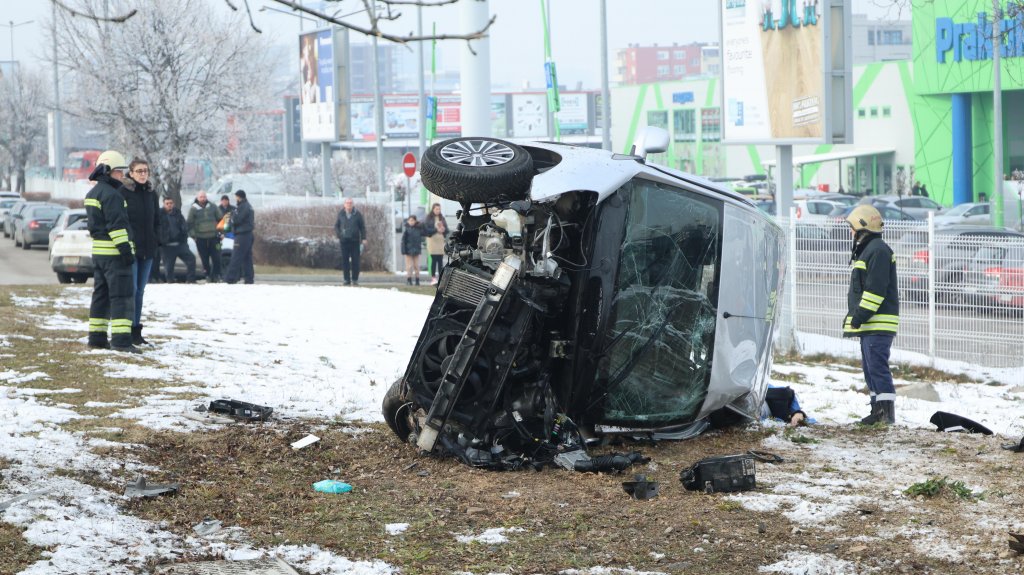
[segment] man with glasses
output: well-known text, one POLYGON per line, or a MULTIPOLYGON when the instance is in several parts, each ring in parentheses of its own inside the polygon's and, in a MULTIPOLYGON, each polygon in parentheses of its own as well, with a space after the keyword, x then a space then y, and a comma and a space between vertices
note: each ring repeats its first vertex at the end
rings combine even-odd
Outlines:
POLYGON ((125 200, 119 192, 127 165, 123 155, 110 149, 99 156, 96 167, 89 178, 95 185, 87 194, 84 201, 92 243, 92 254, 94 265, 94 289, 90 309, 88 346, 95 348, 107 348, 123 352, 140 353, 132 344, 132 329, 134 314, 134 288, 132 271, 135 260, 135 252, 125 200), (108 341, 108 327, 111 335, 108 341))

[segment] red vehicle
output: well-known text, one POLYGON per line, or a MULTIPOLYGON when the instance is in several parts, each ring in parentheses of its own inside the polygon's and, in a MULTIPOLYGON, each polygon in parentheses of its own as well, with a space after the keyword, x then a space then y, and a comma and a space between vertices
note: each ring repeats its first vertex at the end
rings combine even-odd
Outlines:
POLYGON ((63 179, 69 181, 86 180, 95 168, 96 161, 102 152, 98 150, 85 150, 81 151, 71 152, 65 162, 63 172, 63 179))

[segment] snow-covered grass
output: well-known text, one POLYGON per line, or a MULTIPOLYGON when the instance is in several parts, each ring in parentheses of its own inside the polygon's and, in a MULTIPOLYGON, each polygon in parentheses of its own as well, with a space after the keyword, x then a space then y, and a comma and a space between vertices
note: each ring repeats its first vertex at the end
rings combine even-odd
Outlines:
MULTIPOLYGON (((0 461, 9 462, 1 467, 0 502, 45 488, 47 493, 30 501, 19 501, 0 513, 1 521, 26 528, 23 538, 44 550, 43 559, 22 573, 140 573, 149 562, 189 555, 210 555, 238 559, 275 555, 310 573, 354 575, 396 573, 399 568, 381 561, 339 557, 327 549, 297 541, 269 548, 184 536, 124 512, 125 498, 80 481, 83 473, 109 478, 115 469, 138 473, 153 471, 141 463, 101 454, 109 443, 67 429, 68 424, 93 418, 94 409, 156 430, 197 431, 209 426, 184 415, 195 406, 224 396, 272 406, 280 417, 365 422, 380 421, 380 402, 389 385, 404 371, 431 300, 427 297, 386 290, 301 286, 152 285, 146 292, 145 335, 156 344, 139 358, 92 350, 84 357, 103 366, 110 381, 157 380, 144 394, 101 401, 91 397, 65 404, 90 382, 58 381, 45 357, 13 368, 0 361, 0 461)), ((811 364, 778 362, 773 369, 796 391, 804 408, 820 424, 798 431, 816 443, 796 444, 781 432, 767 436, 762 447, 799 462, 799 466, 758 464, 759 490, 728 497, 745 508, 783 518, 799 529, 815 530, 844 541, 869 545, 894 537, 914 540, 922 556, 957 562, 970 555, 972 540, 961 540, 936 525, 893 525, 886 531, 845 539, 842 530, 868 507, 924 515, 922 503, 901 494, 907 486, 943 469, 934 461, 935 452, 904 441, 919 429, 931 428, 928 418, 937 410, 961 413, 988 425, 1005 440, 1024 434, 1024 369, 988 369, 944 361, 935 367, 973 377, 985 383, 897 381, 900 394, 927 384, 935 401, 902 396, 898 401, 899 430, 886 433, 886 440, 904 443, 875 445, 877 434, 858 442, 836 439, 830 432, 863 416, 868 408, 860 372, 842 363, 811 364)), ((35 324, 47 331, 74 333, 74 342, 85 343, 85 322, 80 319, 90 296, 88 288, 66 288, 56 297, 33 295, 11 298, 25 313, 37 313, 35 324)), ((845 558, 793 548, 778 562, 758 566, 761 572, 835 574, 860 572, 845 558)), ((480 526, 479 531, 451 533, 455 542, 513 546, 522 528, 480 526)), ((806 352, 855 356, 851 343, 818 336, 800 337, 806 352)), ((990 538, 1001 530, 1024 529, 1024 519, 1013 519, 1000 510, 997 517, 977 522, 973 537, 990 538)), ((980 438, 935 434, 955 452, 985 449, 980 438)), ((18 345, 44 345, 30 335, 0 333, 0 347, 9 358, 18 345)), ((411 537, 407 523, 390 523, 382 537, 411 537)), ((596 567, 562 573, 642 573, 634 570, 596 567)), ((927 364, 927 357, 894 353, 894 361, 927 364)), ((964 477, 970 486, 986 489, 986 477, 964 477)), ((50 345, 66 346, 57 332, 50 345)))

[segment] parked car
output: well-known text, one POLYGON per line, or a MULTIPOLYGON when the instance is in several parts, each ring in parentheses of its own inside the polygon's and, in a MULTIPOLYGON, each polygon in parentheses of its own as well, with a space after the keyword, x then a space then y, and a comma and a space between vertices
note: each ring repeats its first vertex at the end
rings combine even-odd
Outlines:
POLYGON ((41 202, 24 200, 18 200, 10 207, 9 212, 5 215, 3 225, 3 234, 5 238, 13 238, 15 229, 15 223, 20 217, 22 211, 31 205, 37 205, 45 202, 41 202))
POLYGON ((943 211, 943 207, 929 198, 918 196, 881 195, 877 196, 867 196, 861 199, 859 203, 866 203, 880 209, 883 207, 894 208, 909 215, 914 219, 927 219, 929 212, 933 212, 937 215, 943 211))
POLYGON ((1024 313, 1024 235, 1020 241, 1004 241, 987 243, 979 248, 970 262, 964 275, 963 284, 968 301, 976 301, 983 304, 1010 307, 1024 313))
POLYGON ((80 220, 84 220, 88 217, 85 208, 77 208, 75 209, 69 209, 63 212, 57 220, 50 231, 49 236, 49 245, 52 247, 58 233, 62 231, 72 224, 80 220))
POLYGON ((960 204, 939 215, 934 216, 934 222, 936 225, 963 224, 988 225, 991 223, 990 203, 981 203, 969 202, 960 204))
POLYGON ((828 220, 830 214, 837 208, 844 208, 848 205, 841 203, 826 199, 819 199, 804 199, 794 200, 793 204, 795 208, 797 222, 803 224, 820 222, 824 222, 828 220))
POLYGON ((0 192, 0 227, 12 207, 21 199, 20 195, 10 192, 0 192))
POLYGON ((28 250, 34 245, 49 245, 50 231, 61 214, 68 210, 65 206, 58 204, 41 203, 36 205, 30 205, 21 211, 19 216, 15 221, 14 240, 15 246, 28 250))
MULTIPOLYGON (((846 218, 854 208, 854 204, 849 206, 836 206, 825 221, 830 229, 832 238, 837 240, 850 239, 848 222, 846 222, 846 218)), ((888 222, 900 222, 915 221, 915 218, 904 212, 892 207, 883 206, 877 208, 883 219, 883 223, 888 222)))
MULTIPOLYGON (((94 273, 94 264, 92 258, 92 242, 87 225, 87 219, 79 218, 55 234, 49 252, 49 259, 52 270, 56 273, 59 283, 85 283, 94 273)), ((64 214, 61 218, 66 218, 68 214, 64 214)))
POLYGON ((449 239, 449 261, 404 374, 388 391, 382 406, 385 420, 395 434, 423 451, 453 457, 469 465, 492 469, 552 464, 574 470, 602 470, 604 464, 630 463, 630 457, 590 459, 583 437, 641 436, 647 439, 679 439, 695 436, 712 425, 757 419, 770 374, 772 340, 785 253, 783 230, 747 198, 700 178, 646 162, 647 154, 665 151, 670 138, 663 129, 645 128, 628 157, 597 149, 543 142, 520 145, 489 138, 456 138, 430 146, 420 161, 424 185, 436 196, 462 204, 461 216, 449 239))
MULTIPOLYGON (((1024 239, 1024 234, 1005 228, 995 228, 960 224, 936 228, 934 243, 936 290, 936 299, 941 302, 959 304, 965 301, 964 274, 980 248, 996 239, 1024 239)), ((933 255, 928 246, 928 230, 921 229, 907 232, 891 244, 896 258, 900 277, 907 287, 906 300, 927 301, 929 265, 933 255)))

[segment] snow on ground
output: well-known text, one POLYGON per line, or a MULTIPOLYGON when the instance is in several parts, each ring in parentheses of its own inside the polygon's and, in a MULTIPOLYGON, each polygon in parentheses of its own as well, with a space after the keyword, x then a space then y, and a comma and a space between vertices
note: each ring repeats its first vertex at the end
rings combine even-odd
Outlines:
MULTIPOLYGON (((272 406, 282 418, 310 417, 378 421, 380 401, 392 382, 404 371, 432 298, 393 291, 318 286, 151 285, 147 290, 144 318, 146 337, 155 343, 140 359, 106 351, 90 351, 116 377, 164 380, 167 386, 116 414, 155 428, 190 430, 205 426, 181 414, 210 399, 226 397, 272 406), (198 400, 182 399, 182 393, 203 397, 198 400)), ((315 546, 292 545, 256 550, 244 544, 176 536, 155 525, 121 513, 122 495, 99 491, 67 476, 66 471, 106 474, 122 463, 93 453, 89 448, 100 441, 65 431, 58 425, 82 416, 54 402, 52 394, 75 393, 78 389, 41 390, 20 385, 50 377, 42 371, 0 370, 0 457, 8 461, 0 502, 44 489, 49 491, 34 499, 16 502, 0 513, 0 520, 27 527, 27 541, 49 549, 44 559, 23 573, 136 573, 145 561, 197 552, 237 559, 275 555, 308 572, 338 575, 383 575, 397 572, 397 568, 379 561, 352 561, 315 546)), ((833 478, 788 471, 786 467, 758 464, 758 482, 769 489, 731 497, 750 509, 780 513, 798 525, 827 531, 866 503, 857 490, 869 483, 899 494, 910 482, 887 471, 911 461, 927 461, 928 454, 913 448, 866 450, 824 439, 812 446, 797 446, 775 434, 764 441, 764 449, 797 453, 816 465, 844 466, 833 478)), ((952 411, 973 417, 1009 438, 1023 433, 1024 370, 978 368, 958 362, 939 362, 936 368, 970 374, 994 385, 934 382, 937 401, 900 397, 896 414, 903 425, 926 428, 934 410, 952 411)), ((824 425, 847 424, 867 412, 861 373, 846 366, 779 364, 776 372, 801 375, 803 381, 781 384, 793 386, 805 410, 824 425)), ((853 572, 850 564, 835 557, 797 552, 759 570, 778 573, 839 574, 853 572)), ((949 558, 969 556, 972 540, 953 541, 937 527, 923 526, 910 532, 878 533, 879 538, 902 536, 919 539, 923 554, 949 558)), ((43 297, 18 297, 15 302, 21 308, 86 309, 91 291, 87 288, 66 288, 55 302, 43 297)), ((805 351, 855 355, 857 350, 847 341, 804 335, 800 338, 805 351)), ((48 313, 36 323, 49 329, 78 331, 77 342, 85 343, 86 324, 63 313, 48 313)), ((498 527, 458 538, 465 542, 503 543, 513 531, 498 527)), ((638 574, 635 570, 594 567, 579 574, 638 574)), ((27 336, 0 335, 0 348, 10 349, 27 336)), ((927 357, 895 353, 893 360, 927 364, 927 357)), ((914 513, 913 500, 891 502, 914 513)), ((129 460, 127 469, 140 473, 150 471, 129 460)), ((988 529, 1007 528, 1007 522, 993 520, 988 529)), ((975 438, 950 438, 969 446, 975 438)), ((393 535, 401 532, 397 523, 387 529, 393 535)), ((813 438, 815 427, 800 431, 813 438)), ((910 382, 897 381, 903 393, 910 382)))

